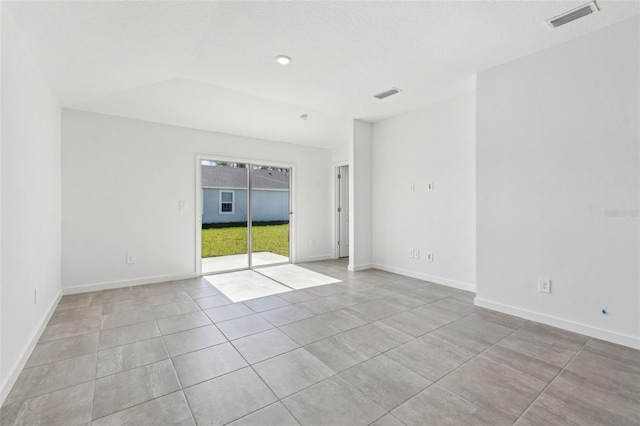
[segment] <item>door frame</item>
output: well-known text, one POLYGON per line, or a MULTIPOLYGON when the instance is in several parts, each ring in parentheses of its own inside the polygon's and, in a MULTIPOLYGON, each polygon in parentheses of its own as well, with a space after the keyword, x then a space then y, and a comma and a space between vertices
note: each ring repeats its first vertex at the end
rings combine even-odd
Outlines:
POLYGON ((340 252, 338 244, 340 237, 340 224, 338 208, 340 201, 339 199, 340 195, 340 180, 338 179, 338 175, 340 171, 340 167, 348 166, 351 172, 351 167, 348 161, 344 161, 340 162, 335 162, 333 165, 334 193, 333 208, 334 235, 333 238, 333 259, 340 259, 340 252))
MULTIPOLYGON (((195 270, 197 278, 203 276, 202 271, 202 219, 203 199, 201 169, 201 161, 203 160, 216 161, 214 160, 242 163, 253 165, 280 167, 289 169, 289 263, 295 263, 296 259, 296 222, 294 217, 295 207, 295 173, 296 163, 225 156, 223 155, 196 153, 195 158, 194 212, 194 223, 195 245, 194 255, 195 261, 195 270)), ((239 270, 249 270, 251 265, 249 260, 249 267, 239 270)), ((250 216, 248 216, 248 228, 250 228, 250 216)), ((251 250, 251 244, 250 240, 247 249, 251 250)), ((248 198, 250 198, 250 191, 248 191, 248 198)))

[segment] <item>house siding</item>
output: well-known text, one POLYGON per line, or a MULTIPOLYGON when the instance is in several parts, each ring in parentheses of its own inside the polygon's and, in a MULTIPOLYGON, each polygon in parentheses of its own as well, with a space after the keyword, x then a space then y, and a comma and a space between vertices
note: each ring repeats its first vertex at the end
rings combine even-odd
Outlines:
MULTIPOLYGON (((220 191, 230 191, 232 189, 203 188, 203 215, 202 220, 203 224, 241 222, 247 222, 247 190, 232 190, 235 194, 234 199, 234 214, 220 214, 220 191)), ((253 221, 285 221, 289 219, 289 195, 288 191, 263 190, 253 190, 253 221)))

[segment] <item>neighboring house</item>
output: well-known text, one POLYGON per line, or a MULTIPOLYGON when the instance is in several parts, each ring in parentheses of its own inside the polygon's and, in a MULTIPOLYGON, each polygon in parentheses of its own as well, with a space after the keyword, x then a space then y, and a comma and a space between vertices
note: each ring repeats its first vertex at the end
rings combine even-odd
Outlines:
MULTIPOLYGON (((202 165, 201 169, 203 198, 202 224, 240 222, 247 222, 248 184, 248 169, 242 168, 202 165)), ((289 171, 253 169, 253 176, 252 180, 253 192, 252 206, 253 210, 252 221, 289 221, 289 171)))

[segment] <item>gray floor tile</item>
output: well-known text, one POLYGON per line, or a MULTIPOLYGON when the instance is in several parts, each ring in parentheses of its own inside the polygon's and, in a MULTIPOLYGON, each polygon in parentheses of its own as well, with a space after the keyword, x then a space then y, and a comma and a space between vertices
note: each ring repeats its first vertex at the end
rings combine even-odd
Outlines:
POLYGON ((635 367, 640 365, 640 355, 638 350, 593 338, 591 338, 585 346, 583 352, 591 353, 609 358, 611 360, 621 362, 629 365, 635 367))
POLYGON ((216 295, 194 299, 195 302, 203 309, 209 309, 231 304, 233 303, 230 299, 225 296, 220 294, 221 295, 216 295))
POLYGON ((187 302, 193 299, 184 291, 177 291, 179 292, 165 293, 161 294, 147 298, 150 306, 156 306, 168 304, 178 302, 187 302))
POLYGON ((430 424, 437 425, 457 425, 461 426, 472 425, 482 425, 491 426, 510 425, 511 422, 492 411, 481 408, 436 385, 433 385, 394 410, 392 414, 409 426, 421 426, 430 424))
POLYGON ((336 296, 322 297, 312 300, 305 302, 300 303, 296 306, 309 311, 316 315, 317 315, 344 308, 353 305, 350 301, 346 300, 338 295, 336 296))
POLYGON ((405 426, 405 424, 399 420, 394 416, 391 414, 387 414, 370 425, 373 426, 405 426))
POLYGON ((90 381, 79 385, 45 394, 28 400, 5 404, 0 411, 1 424, 5 426, 32 425, 77 425, 92 421, 91 417, 94 388, 94 382, 90 381))
POLYGON ((346 331, 366 324, 366 322, 356 316, 352 313, 343 309, 330 312, 317 316, 320 320, 331 327, 336 329, 340 331, 346 331))
POLYGON ((186 290, 192 290, 202 288, 209 288, 213 285, 203 276, 199 277, 189 278, 177 281, 176 282, 180 284, 186 290))
POLYGON ((222 293, 212 285, 207 282, 208 286, 201 287, 199 288, 187 289, 187 293, 194 299, 208 297, 212 296, 221 295, 222 293))
POLYGON ((607 345, 589 342, 569 363, 565 369, 592 382, 601 384, 603 386, 613 386, 622 391, 626 391, 631 398, 636 397, 640 409, 640 353, 636 353, 636 358, 627 358, 620 356, 625 348, 612 344, 607 345))
POLYGON ((213 346, 226 342, 228 341, 215 325, 208 325, 164 336, 164 340, 169 354, 173 357, 197 350, 213 346))
POLYGON ((152 309, 157 319, 178 315, 201 310, 200 307, 192 300, 187 300, 189 301, 175 302, 164 305, 153 306, 152 309))
POLYGON ((251 368, 246 368, 202 383, 184 390, 197 424, 222 425, 245 416, 277 401, 276 397, 251 368), (213 399, 212 395, 217 395, 213 399))
POLYGON ((513 333, 512 329, 505 327, 476 318, 462 318, 438 329, 429 334, 457 345, 471 352, 478 353, 486 349, 500 340, 513 333))
POLYGON ((283 293, 278 296, 282 298, 292 304, 297 303, 303 302, 320 297, 316 294, 315 294, 308 289, 304 289, 302 290, 297 290, 283 293))
POLYGON ((626 388, 618 387, 614 382, 606 383, 593 381, 565 369, 542 394, 560 403, 564 406, 569 418, 583 419, 583 424, 613 424, 617 425, 628 424, 640 425, 640 393, 630 391, 626 388))
POLYGON ((425 317, 411 311, 405 311, 382 320, 380 321, 403 332, 415 337, 419 337, 440 327, 446 324, 446 322, 425 317))
POLYGON ((100 333, 99 348, 101 350, 112 347, 119 346, 159 336, 161 335, 160 331, 155 321, 148 322, 142 323, 101 331, 100 333))
POLYGON ((76 357, 97 352, 98 346, 99 332, 91 333, 64 339, 38 343, 35 347, 24 368, 28 368, 65 359, 76 357))
POLYGON ((417 394, 429 386, 432 382, 384 355, 380 355, 349 369, 339 375, 356 387, 375 402, 387 410, 391 410, 417 394))
POLYGON ((310 387, 283 400, 284 404, 302 425, 306 426, 323 425, 334 425, 365 426, 382 417, 386 411, 367 397, 351 384, 339 377, 335 376, 310 387))
POLYGON ((148 307, 143 307, 133 310, 127 310, 119 312, 114 312, 107 315, 103 315, 102 328, 104 330, 138 323, 151 321, 155 319, 152 309, 148 307))
POLYGON ((188 387, 244 367, 248 365, 245 361, 230 343, 225 343, 219 345, 178 356, 173 359, 173 363, 183 387, 188 387))
POLYGON ((482 353, 482 356, 499 364, 504 365, 539 379, 546 382, 550 382, 560 371, 560 367, 550 364, 498 345, 494 345, 482 353))
POLYGON ((537 323, 530 322, 500 342, 499 345, 563 368, 569 360, 581 349, 588 340, 586 336, 581 335, 567 331, 537 323))
POLYGON ((454 371, 439 381, 439 385, 480 407, 495 411, 513 423, 535 399, 548 383, 494 362, 482 357, 478 356, 454 371))
POLYGON ((246 302, 242 302, 256 312, 261 312, 270 310, 290 305, 289 303, 276 295, 271 295, 273 296, 268 296, 245 301, 246 302))
POLYGON ((387 352, 386 355, 391 358, 432 381, 436 381, 464 363, 473 357, 474 354, 464 349, 443 340, 437 338, 430 335, 427 335, 422 338, 413 340, 399 346, 387 352))
POLYGON ((50 325, 64 322, 79 321, 100 319, 102 315, 102 309, 101 305, 96 305, 92 306, 82 307, 56 311, 54 313, 48 323, 50 325))
POLYGON ((367 322, 373 322, 396 314, 405 310, 390 302, 388 302, 383 299, 379 299, 353 306, 345 309, 351 312, 356 316, 367 322))
POLYGON ((162 294, 169 293, 176 293, 184 290, 184 288, 180 282, 169 281, 169 282, 160 283, 154 284, 148 284, 143 286, 147 297, 151 297, 162 294))
POLYGON ((345 291, 344 287, 339 284, 325 284, 320 286, 310 287, 309 291, 321 297, 329 296, 341 293, 345 291))
POLYGON ((140 367, 109 376, 97 379, 95 383, 95 390, 93 410, 93 418, 96 419, 176 391, 181 388, 170 360, 164 360, 156 363, 140 367))
POLYGON ((409 295, 401 294, 395 294, 388 296, 383 299, 388 302, 398 306, 406 310, 415 308, 421 306, 425 304, 425 302, 409 295))
POLYGON ((350 339, 342 334, 341 334, 304 346, 307 350, 326 365, 336 372, 342 371, 352 367, 360 363, 379 355, 379 352, 360 341, 350 339))
POLYGON ((412 339, 412 336, 385 324, 381 322, 376 322, 345 332, 344 335, 349 339, 359 343, 365 344, 380 352, 385 352, 395 347, 412 339))
POLYGON ((211 324, 211 320, 201 311, 197 311, 189 313, 165 318, 163 318, 157 321, 158 326, 163 335, 171 334, 211 324))
POLYGON ((260 313, 261 315, 274 325, 279 327, 283 325, 309 318, 315 315, 311 311, 302 308, 296 305, 292 305, 260 313))
POLYGON ((218 327, 226 337, 230 340, 236 339, 273 328, 272 324, 267 321, 258 314, 254 314, 226 321, 217 323, 218 327))
POLYGON ((469 319, 473 319, 476 318, 515 330, 527 324, 529 321, 524 319, 501 313, 484 309, 482 309, 468 316, 469 319))
POLYGON ((281 326, 280 330, 284 332, 298 343, 303 346, 339 333, 340 331, 325 323, 318 317, 314 317, 281 326))
POLYGON ((94 333, 100 331, 101 323, 101 319, 96 318, 94 319, 59 323, 55 324, 47 325, 41 336, 39 341, 41 342, 64 339, 85 334, 94 333))
POLYGON ((178 391, 152 400, 101 418, 93 421, 92 426, 150 425, 195 425, 186 400, 182 391, 178 391))
POLYGON ((454 321, 475 312, 478 308, 473 305, 455 299, 445 298, 415 309, 414 312, 429 318, 435 319, 446 323, 454 321))
POLYGON ((442 286, 438 286, 434 284, 424 282, 408 292, 404 293, 409 296, 421 300, 426 303, 432 303, 445 298, 449 297, 459 291, 459 290, 445 288, 442 286))
POLYGON ((108 304, 126 300, 130 299, 141 298, 146 297, 143 286, 135 286, 131 287, 127 287, 105 290, 103 291, 102 302, 104 304, 108 304))
POLYGON ((274 404, 270 405, 244 417, 229 424, 229 426, 266 426, 270 425, 275 426, 299 426, 299 424, 287 409, 279 401, 274 404))
POLYGON ((96 360, 97 355, 94 353, 73 358, 63 360, 26 369, 21 372, 6 401, 11 402, 23 400, 93 380, 95 376, 96 360))
POLYGON ((235 347, 250 364, 253 364, 300 347, 298 344, 286 335, 277 329, 271 329, 269 330, 234 340, 233 344, 235 347))
POLYGON ((115 347, 100 351, 98 356, 96 377, 102 377, 120 372, 166 359, 169 357, 163 341, 161 337, 157 337, 151 339, 115 347))
POLYGON ((242 303, 235 303, 233 304, 229 304, 206 310, 205 312, 210 319, 214 322, 219 322, 226 321, 237 318, 253 314, 255 313, 248 307, 242 303))
POLYGON ((303 348, 300 348, 295 350, 256 364, 253 367, 256 371, 279 398, 283 398, 335 374, 332 370, 316 358, 303 348))
POLYGON ((121 312, 131 310, 135 310, 146 307, 150 306, 149 301, 146 297, 141 297, 137 298, 129 299, 112 303, 104 304, 102 306, 102 314, 107 315, 112 314, 116 312, 121 312))
POLYGON ((93 293, 88 293, 63 296, 60 301, 54 312, 58 312, 63 310, 77 308, 81 307, 101 305, 103 299, 102 292, 91 292, 93 293))

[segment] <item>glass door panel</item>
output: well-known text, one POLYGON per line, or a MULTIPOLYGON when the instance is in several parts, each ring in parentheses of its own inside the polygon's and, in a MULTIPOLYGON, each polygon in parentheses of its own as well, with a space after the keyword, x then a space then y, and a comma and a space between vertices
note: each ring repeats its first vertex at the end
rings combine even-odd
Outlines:
POLYGON ((226 271, 245 269, 249 268, 250 262, 248 247, 249 239, 249 173, 250 169, 248 164, 213 160, 202 160, 200 166, 201 170, 202 194, 202 274, 207 274, 226 271))
POLYGON ((260 165, 251 165, 250 185, 251 189, 250 204, 250 223, 251 261, 250 268, 289 262, 290 256, 290 169, 279 167, 260 165))

